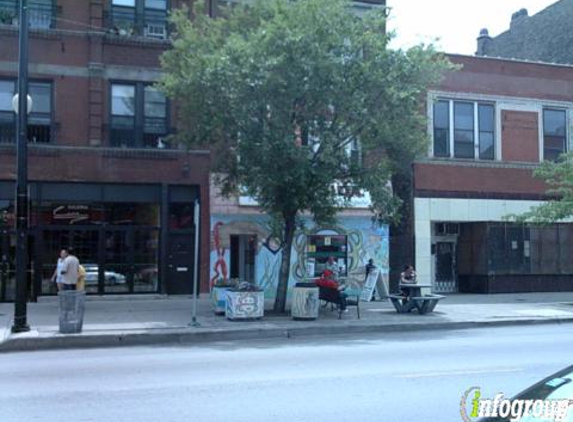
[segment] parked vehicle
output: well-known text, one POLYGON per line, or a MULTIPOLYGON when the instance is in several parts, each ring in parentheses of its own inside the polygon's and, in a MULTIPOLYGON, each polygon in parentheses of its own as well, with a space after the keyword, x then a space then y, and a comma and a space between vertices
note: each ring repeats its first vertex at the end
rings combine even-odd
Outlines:
MULTIPOLYGON (((86 271, 86 285, 97 285, 99 276, 99 268, 97 264, 82 264, 86 271)), ((104 281, 106 285, 124 284, 126 283, 126 279, 125 275, 113 271, 109 271, 105 270, 104 273, 104 281)))
MULTIPOLYGON (((553 416, 551 420, 563 422, 573 422, 573 365, 561 370, 554 374, 531 386, 511 399, 511 402, 520 400, 524 402, 528 401, 533 402, 532 408, 537 410, 536 401, 544 401, 548 400, 555 401, 564 401, 569 400, 569 409, 564 411, 566 415, 563 418, 563 414, 553 416)), ((550 419, 533 414, 529 414, 517 419, 512 419, 512 415, 505 417, 486 417, 478 420, 480 422, 508 422, 514 420, 519 420, 523 422, 545 422, 550 419)), ((539 406, 539 410, 542 410, 544 406, 539 406)))

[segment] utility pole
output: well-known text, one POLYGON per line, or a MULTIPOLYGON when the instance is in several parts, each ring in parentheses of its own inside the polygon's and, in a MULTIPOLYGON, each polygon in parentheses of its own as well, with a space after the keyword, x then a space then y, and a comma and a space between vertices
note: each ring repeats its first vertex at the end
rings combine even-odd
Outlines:
POLYGON ((16 291, 14 320, 12 328, 13 333, 25 332, 30 330, 27 320, 27 302, 28 236, 28 191, 27 180, 28 176, 27 142, 28 111, 29 113, 28 97, 28 0, 19 0, 19 53, 17 121, 16 141, 17 149, 16 211, 16 291))

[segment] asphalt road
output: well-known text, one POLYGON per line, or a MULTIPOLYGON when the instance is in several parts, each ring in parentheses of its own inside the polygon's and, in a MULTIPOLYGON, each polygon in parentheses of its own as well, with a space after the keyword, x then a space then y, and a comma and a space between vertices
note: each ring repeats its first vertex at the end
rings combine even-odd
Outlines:
POLYGON ((419 333, 401 333, 345 338, 307 338, 278 341, 221 343, 209 345, 174 347, 141 347, 114 349, 73 350, 0 354, 0 422, 41 422, 127 421, 131 422, 212 421, 278 422, 285 421, 387 422, 420 421, 456 422, 461 420, 459 406, 462 393, 472 386, 482 387, 482 398, 501 392, 511 395, 548 374, 573 363, 573 325, 544 325, 536 326, 419 333))

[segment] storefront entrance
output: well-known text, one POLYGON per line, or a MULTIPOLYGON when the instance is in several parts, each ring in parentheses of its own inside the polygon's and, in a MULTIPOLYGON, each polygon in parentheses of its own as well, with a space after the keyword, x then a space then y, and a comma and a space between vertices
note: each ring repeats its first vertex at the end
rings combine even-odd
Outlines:
MULTIPOLYGON (((86 270, 86 289, 88 294, 126 294, 149 293, 192 294, 195 264, 195 216, 198 191, 196 186, 68 183, 30 183, 31 198, 28 251, 29 257, 28 297, 33 300, 42 295, 56 295, 57 289, 53 277, 61 248, 71 247, 86 270)), ((13 301, 15 294, 15 259, 14 210, 11 198, 14 190, 12 182, 0 182, 0 302, 13 301)))
POLYGON ((171 234, 169 237, 169 252, 167 258, 167 271, 166 290, 171 294, 193 294, 194 264, 194 233, 190 232, 183 234, 171 234))
POLYGON ((452 241, 440 241, 436 243, 436 256, 435 291, 445 293, 457 291, 456 260, 456 254, 455 250, 456 246, 456 242, 452 241))

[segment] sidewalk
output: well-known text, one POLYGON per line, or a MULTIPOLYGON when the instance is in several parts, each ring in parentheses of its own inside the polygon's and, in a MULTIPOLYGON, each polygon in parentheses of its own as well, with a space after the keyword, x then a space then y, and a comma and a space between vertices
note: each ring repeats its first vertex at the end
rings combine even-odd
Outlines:
MULTIPOLYGON (((313 335, 355 334, 361 333, 446 329, 458 329, 488 326, 547 323, 573 323, 573 292, 557 293, 539 293, 480 295, 461 294, 451 295, 441 301, 433 313, 421 315, 414 311, 410 314, 397 314, 389 302, 361 302, 361 320, 357 319, 355 308, 350 308, 339 321, 336 312, 331 312, 329 308, 321 310, 319 319, 315 321, 294 321, 288 316, 266 315, 263 320, 235 322, 213 314, 209 299, 204 297, 198 300, 197 326, 192 325, 192 297, 141 296, 87 297, 83 331, 79 334, 63 335, 58 333, 58 303, 55 297, 41 298, 39 302, 28 304, 28 321, 32 329, 29 333, 10 334, 14 305, 9 303, 0 304, 0 351, 31 350, 78 347, 101 347, 238 340, 243 339, 284 338, 313 335)), ((269 302, 268 309, 273 307, 269 302)))

